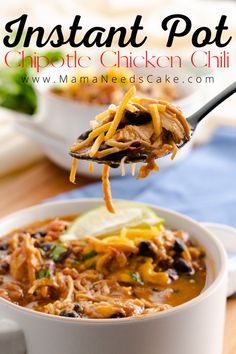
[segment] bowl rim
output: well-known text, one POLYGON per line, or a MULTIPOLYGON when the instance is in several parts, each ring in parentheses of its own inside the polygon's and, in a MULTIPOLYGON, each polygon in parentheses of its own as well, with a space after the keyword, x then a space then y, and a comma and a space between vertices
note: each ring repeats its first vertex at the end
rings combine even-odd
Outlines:
MULTIPOLYGON (((203 231, 211 240, 217 248, 220 258, 220 264, 221 266, 219 271, 212 283, 202 292, 194 298, 182 304, 159 313, 146 315, 142 317, 137 317, 119 318, 114 321, 114 319, 106 319, 68 318, 55 315, 38 312, 34 310, 20 306, 0 297, 0 306, 4 305, 10 308, 8 309, 15 310, 23 314, 35 317, 35 318, 62 322, 63 323, 67 322, 76 325, 92 325, 121 324, 156 320, 177 314, 182 311, 185 311, 194 306, 196 306, 213 294, 221 285, 224 281, 227 270, 227 257, 226 252, 222 244, 204 225, 185 215, 167 208, 157 207, 159 206, 149 203, 145 203, 137 201, 138 203, 143 204, 151 208, 158 213, 158 210, 178 218, 184 219, 195 227, 203 231)), ((91 209, 93 204, 104 202, 101 198, 81 198, 79 199, 70 199, 55 201, 39 204, 26 208, 21 209, 6 216, 0 219, 0 224, 8 221, 8 219, 16 217, 28 212, 36 212, 43 208, 61 206, 65 206, 72 204, 87 204, 91 204, 91 209)), ((114 201, 126 201, 123 199, 114 199, 114 201)))
MULTIPOLYGON (((60 100, 61 101, 67 106, 83 107, 85 109, 89 109, 89 110, 93 109, 95 111, 101 111, 106 110, 111 103, 107 104, 91 104, 87 102, 84 102, 80 100, 75 100, 72 98, 61 96, 53 92, 49 88, 45 90, 39 89, 38 87, 34 87, 37 93, 40 97, 46 97, 55 102, 59 101, 60 100)), ((200 89, 196 88, 191 92, 187 94, 171 101, 175 106, 180 107, 184 107, 191 104, 191 102, 199 95, 200 89)))
MULTIPOLYGON (((59 84, 53 82, 48 85, 43 85, 40 80, 39 84, 38 82, 34 82, 34 88, 38 96, 44 97, 48 97, 56 101, 61 100, 67 105, 80 106, 88 109, 101 110, 105 110, 112 103, 106 104, 92 104, 78 100, 75 100, 71 98, 58 95, 50 90, 59 84)), ((189 105, 200 92, 200 88, 195 82, 190 86, 190 90, 187 90, 187 94, 184 89, 185 85, 181 81, 177 84, 177 89, 182 95, 178 98, 173 100, 172 103, 178 106, 182 106, 189 105)), ((54 74, 56 69, 51 67, 43 69, 39 76, 54 74)), ((132 70, 133 74, 138 75, 140 74, 138 68, 132 70)), ((80 71, 76 70, 72 70, 70 74, 74 73, 76 75, 80 74, 80 71)), ((189 70, 185 69, 185 74, 190 74, 189 70)), ((70 72, 70 70, 65 68, 64 71, 66 73, 70 72)), ((170 71, 173 75, 177 73, 177 71, 170 71)), ((95 72, 99 76, 99 70, 95 72)), ((157 85, 162 85, 161 83, 157 85)))

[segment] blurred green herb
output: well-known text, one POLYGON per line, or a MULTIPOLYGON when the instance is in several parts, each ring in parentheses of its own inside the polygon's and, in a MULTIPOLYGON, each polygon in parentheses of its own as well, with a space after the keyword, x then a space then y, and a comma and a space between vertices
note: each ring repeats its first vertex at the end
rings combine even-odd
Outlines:
POLYGON ((39 269, 41 270, 37 271, 36 276, 37 279, 47 278, 51 278, 52 274, 51 270, 49 269, 39 269))
POLYGON ((143 285, 143 282, 139 273, 140 272, 131 272, 133 271, 129 272, 129 273, 133 280, 141 285, 143 285))
POLYGON ((82 262, 79 260, 75 260, 73 263, 74 268, 75 267, 79 267, 80 266, 82 262))
POLYGON ((33 87, 31 83, 22 83, 22 76, 27 76, 27 70, 20 68, 0 68, 0 105, 3 107, 31 115, 35 113, 37 106, 37 99, 36 94, 33 87))
POLYGON ((97 252, 93 250, 89 252, 82 257, 84 258, 82 259, 87 260, 96 256, 97 254, 97 252))
MULTIPOLYGON (((30 70, 33 71, 30 67, 30 60, 25 60, 24 68, 20 67, 13 68, 5 67, 0 67, 0 106, 23 113, 31 115, 35 113, 37 109, 37 97, 33 86, 30 80, 22 80, 22 78, 27 78, 30 74, 30 70)), ((63 53, 56 51, 48 51, 39 54, 45 56, 50 60, 53 59, 54 62, 58 60, 63 53)), ((26 52, 25 56, 33 55, 33 52, 26 52)), ((15 66, 21 64, 21 61, 16 61, 15 66)), ((43 66, 43 60, 41 63, 43 66)))
POLYGON ((60 262, 60 261, 65 253, 67 252, 67 249, 61 245, 55 245, 50 252, 50 258, 52 258, 54 262, 60 262))

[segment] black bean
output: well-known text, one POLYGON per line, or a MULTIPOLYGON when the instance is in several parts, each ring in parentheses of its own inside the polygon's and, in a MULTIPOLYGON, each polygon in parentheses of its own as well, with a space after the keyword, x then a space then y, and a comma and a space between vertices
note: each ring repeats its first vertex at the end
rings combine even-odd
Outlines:
POLYGON ((71 254, 71 250, 67 249, 69 250, 64 251, 66 252, 61 253, 57 260, 57 262, 62 262, 71 254))
POLYGON ((47 234, 47 232, 42 230, 43 231, 37 231, 33 233, 31 233, 31 237, 36 238, 42 238, 46 236, 47 234))
POLYGON ((41 243, 39 247, 45 252, 48 252, 53 248, 54 244, 46 243, 42 243, 42 245, 41 243))
POLYGON ((151 115, 147 112, 140 111, 132 112, 126 110, 124 114, 125 119, 126 119, 128 124, 135 125, 142 125, 150 122, 151 120, 151 115))
POLYGON ((126 316, 121 312, 117 312, 113 314, 109 317, 112 318, 123 318, 126 316))
POLYGON ((74 308, 73 309, 76 313, 80 313, 82 310, 82 308, 80 304, 79 303, 75 303, 77 304, 74 304, 74 308))
POLYGON ((193 274, 194 271, 190 263, 184 259, 182 258, 178 258, 174 260, 173 266, 176 271, 180 273, 184 273, 193 274))
POLYGON ((7 274, 10 268, 10 266, 8 262, 4 260, 4 262, 3 260, 0 264, 0 275, 3 275, 7 274))
POLYGON ((76 318, 80 317, 80 315, 74 311, 70 311, 64 310, 60 312, 59 315, 60 316, 65 317, 76 318))
POLYGON ((158 271, 167 271, 171 266, 172 268, 172 260, 170 259, 166 259, 159 261, 157 269, 154 270, 158 271))
POLYGON ((0 251, 4 251, 8 250, 8 243, 6 242, 2 243, 0 245, 0 251))
POLYGON ((36 232, 42 237, 45 237, 47 235, 47 231, 42 231, 44 230, 36 232))
POLYGON ((139 255, 147 257, 155 257, 155 253, 152 251, 151 247, 151 243, 148 241, 141 241, 139 244, 138 249, 139 247, 139 255))
POLYGON ((184 242, 180 239, 177 238, 175 241, 174 246, 173 248, 176 253, 182 253, 184 250, 184 242))

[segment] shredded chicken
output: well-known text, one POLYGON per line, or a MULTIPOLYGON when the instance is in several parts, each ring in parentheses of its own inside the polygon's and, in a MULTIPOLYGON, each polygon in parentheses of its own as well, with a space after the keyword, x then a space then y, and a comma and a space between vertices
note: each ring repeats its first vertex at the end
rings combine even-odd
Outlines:
MULTIPOLYGON (((151 123, 150 123, 143 125, 139 126, 131 125, 126 125, 125 127, 118 130, 117 131, 112 138, 113 141, 121 142, 125 143, 126 142, 132 143, 137 142, 143 142, 149 145, 150 147, 150 139, 153 134, 153 128, 151 123)), ((106 142, 109 143, 109 140, 106 142)))
POLYGON ((30 226, 25 230, 15 232, 7 238, 7 243, 0 247, 0 293, 0 297, 20 305, 29 307, 37 311, 60 316, 94 318, 100 319, 104 318, 135 317, 156 313, 166 310, 170 307, 186 301, 186 290, 190 299, 199 294, 205 283, 205 266, 202 258, 204 254, 203 250, 192 243, 187 234, 181 230, 174 231, 167 229, 162 225, 152 226, 145 228, 124 228, 110 235, 95 237, 87 236, 79 240, 61 243, 60 236, 71 223, 66 220, 58 219, 48 220, 41 226, 34 227, 30 226), (180 302, 181 290, 184 293, 180 302), (14 250, 11 246, 14 239, 14 250), (177 259, 181 263, 175 265, 177 259), (177 294, 173 289, 178 289, 177 294))
POLYGON ((19 281, 23 279, 31 283, 36 279, 36 271, 39 269, 42 262, 42 258, 39 250, 34 247, 34 239, 30 238, 30 234, 26 234, 22 236, 23 240, 20 246, 15 249, 12 255, 10 271, 12 276, 19 281))
POLYGON ((92 125, 92 131, 82 134, 76 143, 71 148, 71 155, 74 157, 71 171, 70 180, 74 183, 76 169, 75 158, 82 159, 92 159, 97 162, 105 164, 103 171, 103 184, 104 198, 107 208, 110 212, 114 212, 114 208, 112 204, 110 188, 108 181, 108 165, 112 167, 117 167, 121 164, 123 177, 125 174, 124 163, 146 162, 146 165, 139 167, 138 179, 147 177, 151 171, 159 171, 154 159, 160 158, 170 153, 173 160, 178 150, 178 145, 188 140, 190 136, 190 129, 188 124, 180 109, 165 101, 139 97, 135 96, 136 90, 134 85, 126 93, 121 102, 117 107, 114 105, 98 115, 96 121, 92 125))

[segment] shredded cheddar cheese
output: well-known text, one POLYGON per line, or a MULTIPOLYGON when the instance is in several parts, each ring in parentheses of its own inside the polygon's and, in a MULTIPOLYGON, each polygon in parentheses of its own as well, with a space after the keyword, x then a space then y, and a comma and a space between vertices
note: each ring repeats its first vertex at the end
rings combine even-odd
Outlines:
POLYGON ((99 148, 102 143, 104 139, 104 133, 101 133, 96 139, 92 146, 92 147, 89 153, 89 156, 92 157, 98 152, 99 148))
MULTIPOLYGON (((113 167, 121 166, 121 175, 125 176, 125 164, 137 161, 145 161, 146 165, 139 167, 138 174, 136 179, 145 178, 153 171, 160 171, 154 160, 170 153, 173 160, 178 150, 178 146, 181 142, 189 139, 190 135, 190 129, 188 123, 180 110, 176 107, 164 100, 160 100, 144 97, 135 97, 136 89, 134 85, 126 93, 118 106, 110 105, 107 110, 97 115, 93 129, 83 141, 82 137, 77 144, 72 145, 71 150, 72 153, 81 153, 81 158, 87 159, 86 156, 99 162, 110 164, 113 167)), ((110 187, 108 179, 109 171, 109 167, 104 165, 102 182, 103 181, 104 198, 109 211, 115 212, 112 202, 110 187)), ((70 181, 75 181, 75 162, 73 159, 70 181)), ((133 163, 131 171, 132 175, 135 175, 135 163, 133 163)))
POLYGON ((109 139, 114 135, 121 120, 122 116, 127 104, 131 98, 135 95, 136 91, 135 85, 129 89, 129 90, 125 95, 119 106, 120 107, 118 107, 113 120, 111 126, 110 126, 105 138, 105 141, 109 139))
POLYGON ((71 183, 75 183, 76 171, 77 165, 77 161, 74 157, 72 160, 72 166, 69 179, 71 183))
POLYGON ((115 208, 112 202, 111 192, 110 188, 109 177, 109 166, 105 164, 103 168, 102 179, 103 190, 104 196, 104 200, 107 208, 111 213, 115 213, 115 208))
POLYGON ((149 107, 149 111, 151 115, 154 129, 154 131, 156 135, 156 137, 159 137, 162 131, 162 127, 160 115, 158 109, 158 105, 156 104, 150 104, 149 107))

